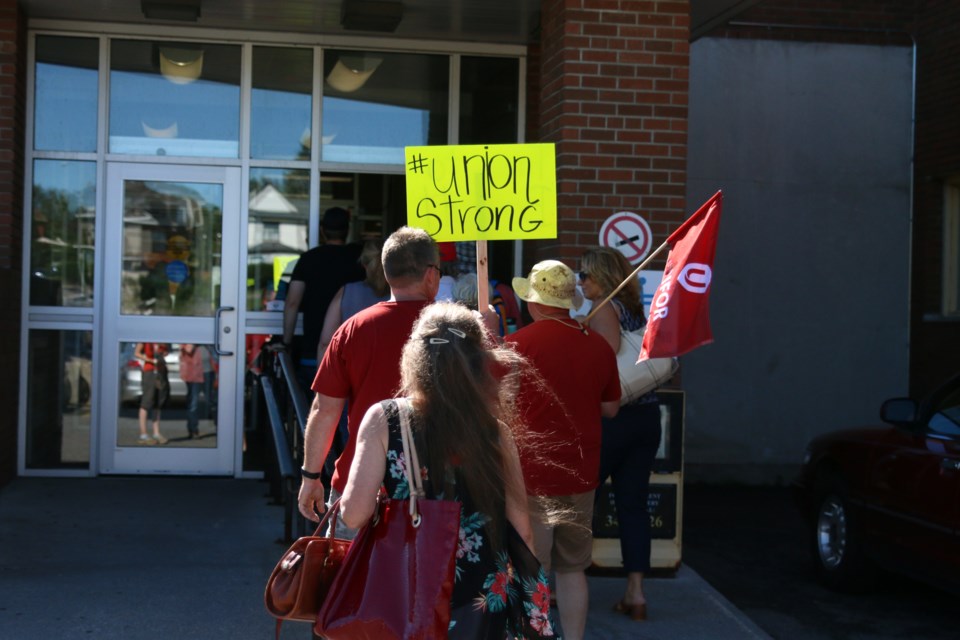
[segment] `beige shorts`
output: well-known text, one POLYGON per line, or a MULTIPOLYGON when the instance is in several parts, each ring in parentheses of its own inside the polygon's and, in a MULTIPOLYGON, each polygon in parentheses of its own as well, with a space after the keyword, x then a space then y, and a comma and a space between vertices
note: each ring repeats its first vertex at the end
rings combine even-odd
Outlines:
POLYGON ((563 496, 551 496, 546 507, 548 514, 550 510, 549 503, 554 503, 554 509, 559 511, 558 523, 547 523, 542 498, 527 496, 534 541, 534 553, 546 571, 552 570, 562 574, 583 571, 591 565, 593 540, 592 529, 592 521, 595 491, 585 493, 563 496))

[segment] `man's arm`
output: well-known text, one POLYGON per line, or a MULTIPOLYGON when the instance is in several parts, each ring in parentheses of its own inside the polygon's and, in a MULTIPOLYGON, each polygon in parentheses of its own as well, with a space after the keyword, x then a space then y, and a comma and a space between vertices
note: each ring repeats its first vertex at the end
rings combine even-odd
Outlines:
POLYGON ((616 416, 619 410, 620 406, 620 400, 614 400, 616 401, 601 402, 601 415, 606 418, 611 418, 616 416))
POLYGON ((289 285, 286 295, 283 316, 283 343, 288 346, 292 341, 295 331, 298 314, 305 290, 305 282, 300 280, 292 280, 289 285))
MULTIPOLYGON (((345 398, 335 398, 318 393, 315 397, 307 420, 304 444, 304 469, 317 474, 322 468, 333 439, 345 402, 345 398)), ((299 509, 305 518, 314 521, 320 521, 314 512, 314 507, 321 513, 325 511, 324 496, 324 487, 319 479, 313 480, 303 477, 298 499, 299 509)))

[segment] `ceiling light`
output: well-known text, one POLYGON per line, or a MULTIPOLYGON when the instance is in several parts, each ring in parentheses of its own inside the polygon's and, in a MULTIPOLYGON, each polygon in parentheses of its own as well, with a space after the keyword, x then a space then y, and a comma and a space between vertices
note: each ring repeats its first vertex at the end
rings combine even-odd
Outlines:
POLYGON ((201 76, 203 65, 203 49, 189 49, 173 47, 159 47, 160 72, 165 78, 176 84, 187 84, 196 80, 201 76))
POLYGON ((344 29, 369 31, 392 32, 396 30, 402 17, 403 11, 403 6, 400 0, 343 0, 341 10, 341 25, 344 29))
POLYGON ((377 58, 358 55, 356 56, 341 56, 326 78, 328 84, 336 90, 347 93, 356 91, 362 87, 382 62, 382 58, 377 58))

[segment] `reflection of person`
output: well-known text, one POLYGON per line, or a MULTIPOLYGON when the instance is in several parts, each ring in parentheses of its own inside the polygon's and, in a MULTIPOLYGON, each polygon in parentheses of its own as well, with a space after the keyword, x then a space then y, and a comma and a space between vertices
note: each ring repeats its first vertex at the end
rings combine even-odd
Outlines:
POLYGON ((160 434, 160 422, 161 410, 168 400, 170 391, 167 369, 164 357, 169 351, 169 346, 165 344, 147 343, 138 343, 135 349, 134 358, 142 362, 141 381, 142 394, 139 410, 139 444, 165 444, 168 440, 160 434), (146 424, 151 410, 155 411, 152 425, 152 438, 147 432, 146 424))
POLYGON ((506 337, 521 354, 530 360, 553 393, 548 394, 524 380, 518 399, 524 422, 543 441, 541 449, 549 452, 551 462, 564 468, 564 473, 521 450, 521 461, 528 494, 536 555, 542 564, 555 571, 560 618, 565 637, 580 640, 584 635, 588 606, 588 590, 585 571, 592 561, 592 514, 600 460, 601 416, 614 416, 619 408, 620 388, 616 359, 608 344, 597 333, 588 331, 569 315, 569 310, 581 306, 574 273, 563 263, 549 259, 535 265, 527 278, 513 278, 513 287, 519 297, 526 302, 534 322, 506 337), (546 497, 572 513, 570 520, 551 525, 541 497, 546 497))
POLYGON ((453 300, 453 288, 459 272, 456 252, 455 243, 451 242, 438 243, 441 275, 438 292, 436 298, 437 301, 449 301, 453 300))
POLYGON ((304 387, 309 386, 317 367, 316 354, 326 311, 331 299, 344 284, 362 279, 365 274, 357 262, 361 249, 359 245, 346 243, 349 226, 349 211, 339 207, 332 207, 325 212, 320 227, 322 244, 303 253, 296 263, 285 297, 283 325, 283 345, 289 348, 292 344, 298 313, 303 311, 303 339, 300 345, 299 376, 304 387))
POLYGON ((190 313, 188 304, 192 299, 195 286, 192 270, 186 265, 186 260, 189 256, 189 242, 182 231, 173 231, 167 239, 164 252, 149 252, 144 254, 144 265, 148 272, 139 278, 141 309, 145 314, 186 315, 190 313))
MULTIPOLYGON (((532 543, 523 479, 513 434, 506 423, 497 419, 509 414, 510 391, 499 389, 491 370, 517 364, 517 355, 510 348, 485 349, 486 332, 472 311, 458 304, 439 302, 425 308, 401 354, 402 394, 412 406, 411 425, 415 449, 421 453, 421 468, 415 471, 424 479, 425 498, 453 499, 461 503, 461 536, 456 559, 456 578, 451 599, 450 638, 537 638, 555 635, 549 614, 549 586, 547 577, 526 549, 515 554, 531 559, 527 563, 511 554, 510 538, 518 534, 528 548, 532 543)), ((356 450, 341 503, 341 516, 348 527, 359 528, 373 516, 382 485, 394 500, 410 496, 404 472, 409 461, 404 456, 397 400, 389 400, 370 406, 359 428, 356 450)))
POLYGON ((187 389, 187 429, 189 438, 199 437, 199 422, 200 416, 199 409, 200 395, 204 385, 203 355, 205 350, 194 344, 181 344, 179 355, 179 375, 186 385, 187 389))
MULTIPOLYGON (((626 592, 614 608, 636 620, 646 619, 646 601, 643 590, 643 575, 650 570, 651 532, 647 507, 650 473, 661 439, 660 413, 657 395, 651 392, 622 407, 616 417, 604 419, 599 481, 612 477, 617 517, 619 524, 621 553, 627 576, 626 592)), ((600 308, 590 321, 590 328, 606 339, 615 353, 620 349, 620 330, 633 331, 646 324, 638 280, 634 278, 609 303, 600 308)), ((596 304, 602 301, 631 274, 632 269, 624 256, 615 249, 604 247, 588 250, 581 258, 581 287, 586 297, 596 304)))
MULTIPOLYGON (((324 491, 319 472, 323 465, 345 402, 349 403, 348 425, 349 433, 345 449, 337 460, 331 484, 331 500, 336 499, 344 489, 356 444, 357 429, 368 408, 383 399, 393 396, 400 384, 400 357, 403 346, 419 313, 435 296, 439 282, 438 253, 435 241, 422 229, 401 227, 386 240, 382 254, 384 273, 391 290, 391 299, 372 306, 349 318, 335 333, 324 355, 312 387, 316 393, 307 423, 305 432, 303 480, 299 495, 299 510, 308 519, 317 520, 313 509, 324 510, 324 491)), ((338 537, 353 537, 354 533, 338 524, 338 537)))

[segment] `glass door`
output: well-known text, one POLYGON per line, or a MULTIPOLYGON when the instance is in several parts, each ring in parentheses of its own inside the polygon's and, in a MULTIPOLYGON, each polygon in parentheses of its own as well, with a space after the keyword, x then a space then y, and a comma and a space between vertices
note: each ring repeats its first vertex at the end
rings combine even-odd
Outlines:
POLYGON ((161 165, 111 164, 107 168, 106 239, 108 262, 104 267, 103 325, 100 442, 100 472, 105 473, 152 473, 233 475, 238 430, 236 416, 238 324, 240 217, 240 173, 238 168, 161 165))

